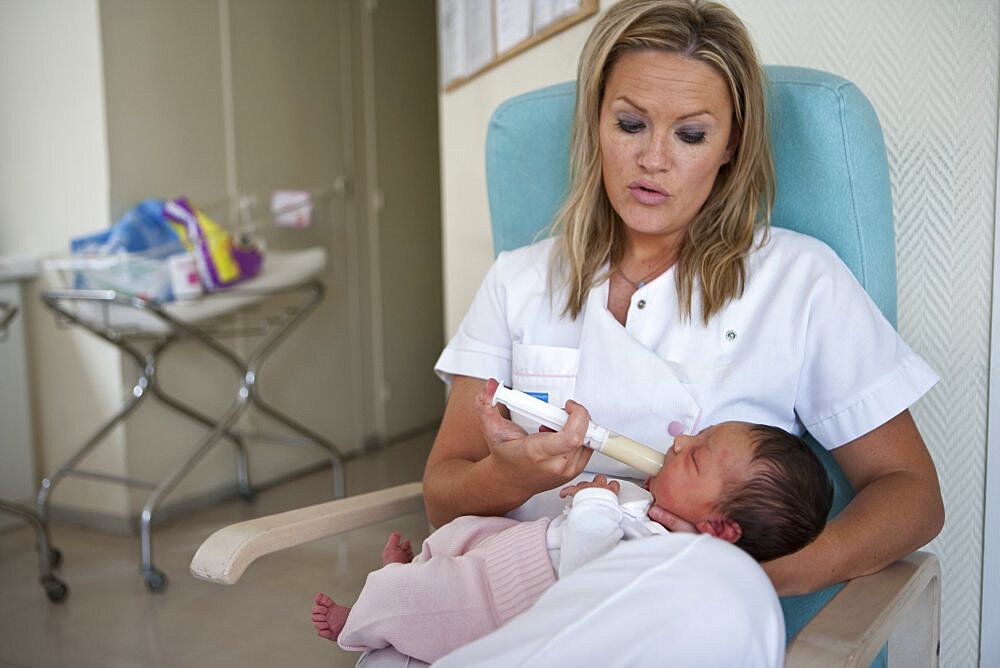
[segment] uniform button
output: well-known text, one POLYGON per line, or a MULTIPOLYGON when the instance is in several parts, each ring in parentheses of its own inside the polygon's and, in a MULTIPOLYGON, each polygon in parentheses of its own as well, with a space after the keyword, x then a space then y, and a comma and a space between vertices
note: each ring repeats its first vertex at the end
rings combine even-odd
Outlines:
POLYGON ((670 436, 675 437, 684 433, 684 425, 679 421, 671 421, 668 426, 668 432, 670 436))
POLYGON ((640 309, 644 309, 646 305, 646 300, 644 299, 640 299, 637 303, 637 308, 640 309))

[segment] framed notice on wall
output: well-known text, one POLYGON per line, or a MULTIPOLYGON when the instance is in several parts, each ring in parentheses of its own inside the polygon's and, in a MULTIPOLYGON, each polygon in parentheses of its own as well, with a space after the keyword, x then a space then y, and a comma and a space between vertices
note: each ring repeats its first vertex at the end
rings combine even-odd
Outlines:
POLYGON ((549 37, 596 13, 599 0, 437 0, 440 74, 441 87, 447 91, 452 90, 499 63, 507 60, 549 37))

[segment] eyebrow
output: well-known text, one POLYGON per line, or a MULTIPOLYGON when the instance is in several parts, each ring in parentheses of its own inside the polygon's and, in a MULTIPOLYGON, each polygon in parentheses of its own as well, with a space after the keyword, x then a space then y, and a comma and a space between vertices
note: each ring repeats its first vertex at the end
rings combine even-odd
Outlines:
MULTIPOLYGON (((630 99, 628 96, 623 95, 616 98, 616 99, 627 103, 641 113, 648 115, 648 110, 630 99)), ((676 118, 678 121, 702 115, 707 115, 715 117, 713 113, 707 109, 703 109, 685 114, 676 118)))

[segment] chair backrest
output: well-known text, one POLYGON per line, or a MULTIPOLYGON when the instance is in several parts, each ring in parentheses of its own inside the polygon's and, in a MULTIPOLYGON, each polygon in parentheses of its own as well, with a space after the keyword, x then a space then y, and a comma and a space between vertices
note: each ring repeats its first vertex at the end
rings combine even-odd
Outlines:
MULTIPOLYGON (((769 81, 767 103, 778 186, 771 224, 812 235, 830 245, 847 264, 890 322, 896 322, 896 270, 890 181, 883 136, 874 108, 855 85, 835 75, 811 69, 769 65, 766 70, 769 81)), ((575 82, 565 82, 515 97, 498 106, 489 123, 486 146, 487 181, 495 252, 517 248, 543 236, 567 193, 569 140, 575 99, 575 82)), ((792 637, 840 588, 836 586, 810 595, 783 599, 788 637, 792 637)), ((811 445, 827 466, 835 485, 834 515, 839 512, 854 494, 830 453, 811 440, 811 445)))
MULTIPOLYGON (((811 69, 768 65, 768 106, 777 179, 776 204, 771 216, 773 225, 803 232, 823 240, 841 256, 892 324, 896 322, 896 276, 891 194, 885 148, 879 122, 870 103, 855 85, 835 75, 811 69)), ((495 252, 516 248, 533 241, 549 226, 567 191, 569 136, 575 98, 575 82, 565 82, 514 97, 498 107, 489 123, 486 146, 487 181, 495 252)))

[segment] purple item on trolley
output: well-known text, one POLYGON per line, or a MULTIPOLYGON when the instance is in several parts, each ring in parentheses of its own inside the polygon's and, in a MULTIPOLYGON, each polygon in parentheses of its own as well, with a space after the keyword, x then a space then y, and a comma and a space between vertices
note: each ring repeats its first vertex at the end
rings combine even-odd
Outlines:
POLYGON ((251 244, 234 244, 232 235, 190 203, 189 199, 181 197, 167 202, 164 206, 164 214, 167 220, 175 225, 182 240, 192 248, 202 281, 208 290, 216 290, 227 287, 254 276, 261 270, 264 255, 259 248, 251 244))

